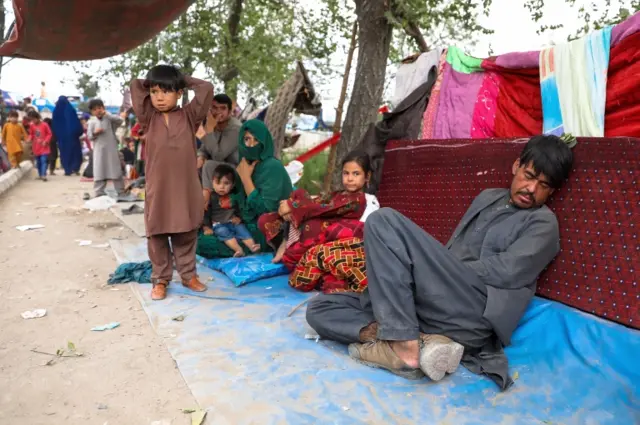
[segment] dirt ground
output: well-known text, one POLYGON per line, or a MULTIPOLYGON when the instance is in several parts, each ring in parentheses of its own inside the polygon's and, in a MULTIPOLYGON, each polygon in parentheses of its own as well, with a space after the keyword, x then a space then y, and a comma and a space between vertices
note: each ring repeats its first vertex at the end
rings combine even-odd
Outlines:
POLYGON ((90 191, 91 183, 80 183, 78 177, 54 176, 47 182, 36 181, 34 175, 25 178, 0 199, 0 425, 80 424, 85 425, 178 425, 190 423, 189 415, 183 414, 180 409, 198 407, 162 341, 153 331, 145 314, 128 285, 105 286, 108 277, 117 263, 110 249, 79 246, 77 240, 90 240, 95 244, 105 243, 111 238, 136 237, 108 211, 91 213, 82 209, 82 193, 90 191), (83 357, 57 357, 32 352, 56 353, 58 349, 68 350, 69 341, 83 357), (47 309, 46 317, 24 320, 20 313, 39 308, 47 309), (118 321, 121 327, 103 332, 91 332, 91 327, 118 321), (14 226, 43 223, 44 229, 19 232, 14 226))

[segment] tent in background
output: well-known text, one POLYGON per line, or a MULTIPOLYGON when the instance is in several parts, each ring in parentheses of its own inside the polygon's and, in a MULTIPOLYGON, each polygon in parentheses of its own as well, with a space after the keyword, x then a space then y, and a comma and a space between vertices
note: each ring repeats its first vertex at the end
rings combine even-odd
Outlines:
POLYGON ((62 61, 99 59, 116 55, 126 52, 145 42, 161 31, 189 7, 193 0, 149 0, 143 1, 117 0, 90 2, 73 0, 65 2, 63 8, 59 1, 23 0, 13 0, 15 20, 11 27, 8 39, 0 48, 0 56, 10 56, 41 60, 57 60, 62 61))

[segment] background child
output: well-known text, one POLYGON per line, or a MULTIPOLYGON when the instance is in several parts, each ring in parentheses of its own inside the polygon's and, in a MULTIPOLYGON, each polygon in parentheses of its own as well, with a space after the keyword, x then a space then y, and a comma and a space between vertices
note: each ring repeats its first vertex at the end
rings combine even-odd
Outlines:
MULTIPOLYGON (((56 136, 55 131, 52 131, 52 135, 50 143, 50 153, 47 160, 48 163, 49 175, 55 175, 55 170, 57 165, 58 153, 58 145, 56 136)), ((51 129, 53 128, 52 123, 52 118, 46 118, 43 120, 51 129)))
POLYGON ((8 121, 4 126, 2 130, 2 143, 6 148, 9 158, 10 163, 12 168, 19 168, 23 153, 22 142, 26 142, 28 138, 26 130, 19 122, 19 115, 17 111, 10 111, 8 115, 8 121))
POLYGON ((120 159, 118 151, 118 143, 115 131, 123 122, 123 118, 114 116, 108 113, 105 108, 102 100, 98 99, 92 99, 88 105, 92 116, 89 120, 87 134, 93 146, 93 160, 92 167, 94 182, 95 197, 106 195, 107 182, 112 181, 116 191, 120 196, 124 191, 124 182, 120 159))
POLYGON ((48 156, 50 152, 50 143, 52 136, 52 132, 48 124, 41 120, 40 114, 34 110, 28 111, 28 116, 31 120, 30 131, 30 137, 32 144, 32 151, 35 159, 39 177, 42 181, 47 181, 47 177, 48 156))
POLYGON ((183 75, 177 68, 167 65, 158 65, 149 71, 145 80, 135 80, 131 87, 133 107, 146 138, 145 147, 146 160, 145 167, 146 184, 145 203, 145 224, 148 241, 148 252, 152 267, 153 288, 151 294, 151 299, 158 300, 166 298, 166 290, 173 273, 172 248, 176 266, 184 286, 200 293, 208 288, 199 281, 196 272, 196 246, 199 228, 203 218, 203 198, 196 165, 196 150, 195 133, 200 123, 205 119, 213 97, 213 87, 210 83, 183 75), (183 108, 177 107, 179 99, 187 88, 195 91, 193 100, 183 108))
POLYGON ((244 255, 244 252, 238 241, 238 239, 254 253, 260 251, 260 245, 256 244, 250 233, 239 217, 239 212, 238 205, 234 203, 230 195, 235 183, 235 172, 234 168, 226 164, 221 164, 214 169, 213 176, 213 192, 210 197, 209 206, 205 212, 203 227, 203 231, 205 235, 210 235, 214 234, 235 252, 234 257, 240 257, 244 255))
POLYGON ((305 191, 301 189, 294 191, 289 199, 282 201, 278 212, 266 214, 260 217, 259 226, 271 243, 278 246, 273 262, 283 261, 291 270, 308 249, 316 245, 328 242, 337 238, 362 237, 364 222, 370 213, 380 208, 375 195, 365 194, 364 191, 371 176, 371 168, 369 156, 363 151, 354 151, 345 158, 342 165, 342 178, 343 190, 335 192, 326 198, 313 198, 305 191))

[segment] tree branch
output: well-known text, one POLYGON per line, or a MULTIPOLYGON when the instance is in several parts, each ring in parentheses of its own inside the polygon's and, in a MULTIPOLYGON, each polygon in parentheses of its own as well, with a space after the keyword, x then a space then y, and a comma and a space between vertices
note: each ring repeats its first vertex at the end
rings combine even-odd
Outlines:
POLYGON ((404 26, 404 30, 406 34, 412 37, 418 46, 421 52, 425 52, 429 51, 429 47, 420 29, 416 23, 411 21, 404 26))
POLYGON ((224 83, 228 82, 234 79, 239 76, 239 70, 237 67, 233 66, 232 67, 226 70, 223 74, 219 76, 220 80, 224 83))

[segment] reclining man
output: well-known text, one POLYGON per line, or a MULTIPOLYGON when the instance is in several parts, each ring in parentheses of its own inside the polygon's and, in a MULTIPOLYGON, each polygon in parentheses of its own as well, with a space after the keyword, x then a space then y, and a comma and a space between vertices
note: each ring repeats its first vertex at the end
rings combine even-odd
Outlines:
POLYGON ((369 288, 361 295, 349 293, 320 295, 311 301, 307 310, 307 321, 322 337, 348 344, 350 357, 369 366, 386 369, 407 379, 419 379, 425 375, 436 381, 455 371, 464 353, 464 365, 473 372, 486 374, 505 390, 512 382, 508 374, 508 363, 501 347, 508 345, 512 334, 535 292, 537 277, 559 251, 559 226, 554 213, 544 205, 548 198, 567 179, 573 163, 573 155, 569 147, 557 136, 536 136, 529 141, 512 167, 513 177, 510 189, 491 189, 483 191, 471 204, 445 247, 407 218, 394 210, 385 208, 371 214, 365 225, 365 248, 369 288))

